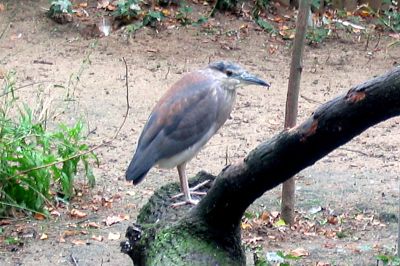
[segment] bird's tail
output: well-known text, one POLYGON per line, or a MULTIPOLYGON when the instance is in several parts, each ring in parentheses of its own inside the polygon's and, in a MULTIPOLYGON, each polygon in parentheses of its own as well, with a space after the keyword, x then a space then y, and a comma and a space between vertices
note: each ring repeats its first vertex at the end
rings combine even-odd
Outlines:
POLYGON ((131 181, 132 181, 134 185, 139 184, 144 178, 154 164, 154 161, 151 159, 146 159, 146 156, 141 156, 140 160, 136 154, 135 155, 130 163, 128 168, 126 172, 126 180, 131 181))

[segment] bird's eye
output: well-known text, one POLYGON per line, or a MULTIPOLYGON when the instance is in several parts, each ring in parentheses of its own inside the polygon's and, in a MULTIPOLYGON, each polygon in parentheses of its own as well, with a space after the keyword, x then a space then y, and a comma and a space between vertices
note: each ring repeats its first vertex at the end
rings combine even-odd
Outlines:
POLYGON ((232 76, 233 72, 230 70, 226 70, 226 72, 225 72, 228 77, 232 76))

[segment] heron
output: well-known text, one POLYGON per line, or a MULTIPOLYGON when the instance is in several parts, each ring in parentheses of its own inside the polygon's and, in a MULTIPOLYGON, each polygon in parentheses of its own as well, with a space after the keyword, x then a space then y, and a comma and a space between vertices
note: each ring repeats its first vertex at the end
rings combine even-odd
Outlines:
POLYGON ((152 167, 157 165, 162 168, 172 168, 177 167, 180 183, 180 187, 185 199, 181 204, 197 204, 198 201, 192 198, 186 174, 186 165, 200 150, 221 127, 229 117, 235 102, 237 88, 247 85, 256 85, 270 87, 269 83, 250 73, 236 63, 224 61, 211 62, 207 67, 186 74, 172 86, 160 99, 152 111, 140 135, 135 153, 126 171, 126 180, 132 181, 134 185, 140 183, 152 167))

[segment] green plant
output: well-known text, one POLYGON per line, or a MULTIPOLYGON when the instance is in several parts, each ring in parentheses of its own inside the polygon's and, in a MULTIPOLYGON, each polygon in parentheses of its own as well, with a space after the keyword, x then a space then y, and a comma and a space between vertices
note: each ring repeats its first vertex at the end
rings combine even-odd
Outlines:
POLYGON ((138 30, 144 27, 143 23, 141 22, 137 22, 126 26, 125 30, 127 34, 129 37, 138 30))
POLYGON ((308 40, 309 44, 317 44, 322 42, 328 37, 329 29, 327 29, 323 27, 318 27, 320 28, 311 28, 307 31, 306 38, 308 40))
POLYGON ((138 30, 146 26, 155 27, 156 25, 156 23, 160 22, 164 17, 162 13, 158 11, 148 11, 144 16, 142 21, 137 22, 126 26, 126 31, 128 35, 130 35, 134 33, 138 30))
POLYGON ((17 237, 7 237, 4 239, 4 243, 7 245, 16 245, 21 243, 21 240, 17 237))
POLYGON ((176 18, 180 23, 180 24, 184 26, 188 25, 192 23, 192 21, 189 17, 189 16, 192 12, 193 11, 192 7, 186 5, 184 6, 179 8, 177 14, 176 13, 176 18))
POLYGON ((137 18, 141 10, 140 3, 142 2, 139 0, 120 0, 117 5, 117 6, 116 10, 111 14, 114 16, 120 18, 127 19, 129 20, 133 18, 137 18))
POLYGON ((320 0, 311 0, 311 8, 317 10, 320 8, 321 2, 320 0))
POLYGON ((6 75, 4 86, 3 103, 0 108, 0 213, 5 216, 10 209, 18 209, 30 212, 45 213, 45 205, 51 205, 55 194, 68 200, 74 195, 74 180, 81 166, 90 186, 94 186, 95 180, 90 163, 91 159, 97 160, 96 156, 90 151, 88 146, 83 142, 85 138, 83 134, 83 123, 79 121, 71 126, 61 125, 54 131, 47 130, 45 119, 36 119, 34 112, 25 104, 18 104, 18 99, 14 96, 15 84, 14 72, 6 75))
POLYGON ((50 7, 48 12, 48 16, 53 17, 58 14, 62 14, 66 13, 71 14, 72 12, 72 5, 70 1, 68 0, 55 0, 50 2, 50 7))
POLYGON ((255 20, 257 24, 258 25, 264 30, 269 33, 274 34, 278 32, 272 24, 267 21, 262 19, 262 18, 259 17, 255 20))
MULTIPOLYGON (((272 265, 268 260, 261 246, 256 246, 253 251, 254 261, 255 266, 268 266, 272 265)), ((278 251, 274 254, 278 259, 279 257, 279 261, 275 260, 276 261, 273 261, 278 263, 273 265, 286 266, 290 266, 290 263, 285 260, 298 260, 302 257, 292 255, 290 254, 285 255, 282 251, 278 251)))
POLYGON ((270 3, 270 0, 256 0, 254 6, 252 10, 252 14, 254 18, 258 18, 260 13, 263 11, 266 11, 270 3))
POLYGON ((379 16, 380 23, 387 27, 394 32, 400 32, 400 12, 395 11, 385 10, 383 13, 383 15, 379 16))
POLYGON ((288 260, 298 260, 301 258, 298 256, 292 255, 290 254, 286 254, 286 255, 281 251, 277 251, 277 255, 283 259, 288 260))
POLYGON ((164 17, 162 13, 158 11, 151 11, 151 10, 147 12, 143 18, 142 24, 144 25, 142 26, 148 26, 155 27, 156 23, 160 22, 164 17))
POLYGON ((376 258, 377 260, 382 262, 384 266, 388 265, 395 266, 400 266, 400 258, 396 256, 392 255, 388 255, 382 254, 381 255, 377 255, 376 258))
POLYGON ((270 265, 266 258, 263 250, 261 246, 256 246, 254 249, 253 253, 254 261, 254 265, 257 266, 268 266, 270 265))
POLYGON ((238 1, 236 0, 217 0, 216 3, 215 8, 213 9, 224 10, 233 10, 237 5, 238 1))
POLYGON ((203 23, 207 22, 208 18, 204 16, 200 16, 196 22, 195 20, 192 24, 192 25, 197 27, 198 26, 202 25, 203 23))

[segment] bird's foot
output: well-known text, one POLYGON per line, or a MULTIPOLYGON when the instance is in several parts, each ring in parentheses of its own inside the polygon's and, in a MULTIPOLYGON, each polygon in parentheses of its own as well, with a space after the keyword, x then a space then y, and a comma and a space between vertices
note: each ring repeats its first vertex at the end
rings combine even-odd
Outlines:
POLYGON ((172 207, 177 207, 189 204, 192 205, 197 205, 199 201, 200 200, 196 200, 189 198, 191 199, 188 199, 184 201, 171 204, 172 207))
MULTIPOLYGON (((204 181, 203 182, 198 184, 192 188, 189 189, 190 193, 190 194, 195 195, 205 195, 208 193, 204 192, 200 192, 195 190, 199 189, 205 185, 210 182, 210 180, 206 180, 204 181)), ((183 196, 184 196, 184 193, 180 193, 171 197, 173 199, 183 196)))
MULTIPOLYGON (((202 196, 207 194, 206 192, 190 191, 190 194, 193 195, 198 195, 202 196)), ((174 199, 184 196, 184 194, 183 193, 179 193, 179 194, 174 195, 170 198, 173 199, 174 199)))

